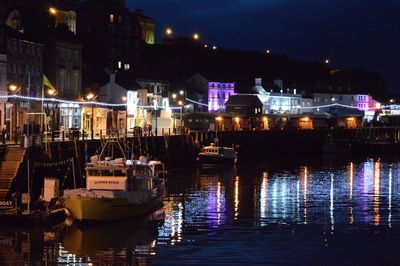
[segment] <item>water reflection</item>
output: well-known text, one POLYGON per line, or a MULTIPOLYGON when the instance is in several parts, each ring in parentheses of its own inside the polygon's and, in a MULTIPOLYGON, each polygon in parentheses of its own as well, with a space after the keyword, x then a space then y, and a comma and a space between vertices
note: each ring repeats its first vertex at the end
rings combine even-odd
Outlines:
MULTIPOLYGON (((73 227, 64 227, 46 232, 21 232, 12 230, 0 235, 0 265, 11 261, 18 265, 45 262, 49 264, 95 265, 102 264, 130 265, 155 263, 161 265, 167 262, 173 265, 183 261, 189 264, 199 264, 201 259, 222 258, 217 263, 241 254, 238 263, 249 262, 261 263, 246 253, 265 258, 266 254, 274 254, 277 250, 272 248, 278 239, 290 236, 288 241, 294 246, 293 250, 303 245, 302 240, 293 244, 289 241, 307 228, 303 241, 307 241, 310 233, 317 235, 313 239, 315 245, 310 253, 325 245, 331 248, 335 243, 339 246, 348 244, 347 248, 353 250, 352 239, 342 234, 358 230, 363 237, 372 231, 374 235, 381 231, 399 226, 400 182, 398 175, 400 163, 390 163, 377 159, 369 159, 362 162, 350 162, 332 167, 317 165, 304 165, 287 169, 275 169, 267 166, 243 167, 236 169, 187 169, 172 176, 168 183, 168 194, 165 199, 162 219, 158 221, 146 219, 139 221, 128 221, 87 228, 73 227), (252 246, 261 245, 271 251, 254 254, 252 246), (263 240, 269 237, 270 242, 263 240)), ((278 241, 278 246, 285 246, 282 250, 286 253, 291 246, 278 241)), ((233 258, 230 262, 236 262, 233 258)))

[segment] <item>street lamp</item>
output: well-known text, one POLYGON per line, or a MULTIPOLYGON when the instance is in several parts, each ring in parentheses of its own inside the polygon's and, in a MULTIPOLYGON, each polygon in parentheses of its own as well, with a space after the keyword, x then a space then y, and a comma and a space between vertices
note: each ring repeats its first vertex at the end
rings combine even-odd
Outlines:
MULTIPOLYGON (((91 107, 91 138, 93 141, 94 137, 94 105, 92 102, 91 107)), ((90 92, 85 96, 86 100, 91 101, 93 101, 95 99, 95 95, 92 93, 90 92)))
POLYGON ((171 38, 173 33, 173 31, 169 26, 167 29, 166 27, 165 33, 168 38, 171 38))
POLYGON ((57 13, 57 9, 53 7, 50 7, 49 9, 49 13, 52 15, 56 15, 57 13))
POLYGON ((326 58, 328 59, 325 59, 325 62, 324 60, 325 64, 330 64, 330 59, 326 58))
POLYGON ((193 35, 193 39, 196 41, 197 41, 201 38, 200 37, 198 33, 194 33, 193 35))
MULTIPOLYGON (((14 140, 16 144, 18 143, 17 134, 17 127, 18 107, 18 103, 19 103, 17 98, 15 98, 14 103, 14 127, 13 125, 14 131, 14 140)), ((21 88, 15 84, 10 83, 8 86, 8 89, 11 94, 16 95, 21 88)))

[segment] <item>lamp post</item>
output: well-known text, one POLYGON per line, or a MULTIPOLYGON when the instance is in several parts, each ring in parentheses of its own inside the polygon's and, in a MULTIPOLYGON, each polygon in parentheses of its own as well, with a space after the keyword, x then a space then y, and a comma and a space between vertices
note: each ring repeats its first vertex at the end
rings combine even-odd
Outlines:
MULTIPOLYGON (((94 137, 94 105, 92 102, 91 107, 91 138, 93 141, 94 137)), ((95 97, 95 95, 91 92, 86 95, 86 99, 89 101, 93 101, 95 97)))
POLYGON ((178 104, 181 108, 180 109, 180 125, 181 133, 182 135, 183 123, 183 109, 184 103, 181 99, 179 102, 178 100, 178 104))
MULTIPOLYGON (((125 134, 127 138, 128 130, 128 108, 126 104, 125 109, 125 134)), ((127 96, 122 96, 121 99, 123 103, 127 103, 127 96)))
MULTIPOLYGON (((13 124, 14 131, 13 133, 14 137, 14 141, 17 145, 18 142, 17 133, 17 129, 18 111, 18 104, 19 102, 17 98, 15 98, 14 103, 14 126, 13 124)), ((16 95, 17 93, 20 89, 21 88, 14 84, 10 84, 9 83, 8 88, 11 94, 16 95)))

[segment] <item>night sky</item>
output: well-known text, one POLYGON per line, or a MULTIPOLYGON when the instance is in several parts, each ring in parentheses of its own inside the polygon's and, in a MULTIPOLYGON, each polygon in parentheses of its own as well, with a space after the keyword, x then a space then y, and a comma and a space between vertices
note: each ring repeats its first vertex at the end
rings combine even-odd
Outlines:
POLYGON ((163 35, 163 31, 168 25, 174 29, 174 36, 190 36, 194 32, 199 32, 204 43, 235 49, 264 51, 269 48, 273 53, 285 54, 296 59, 321 62, 326 58, 331 58, 333 68, 363 68, 373 72, 377 72, 388 82, 389 90, 400 93, 400 0, 240 0, 126 0, 128 7, 132 9, 142 8, 148 16, 153 17, 156 21, 156 41, 160 41, 163 35))

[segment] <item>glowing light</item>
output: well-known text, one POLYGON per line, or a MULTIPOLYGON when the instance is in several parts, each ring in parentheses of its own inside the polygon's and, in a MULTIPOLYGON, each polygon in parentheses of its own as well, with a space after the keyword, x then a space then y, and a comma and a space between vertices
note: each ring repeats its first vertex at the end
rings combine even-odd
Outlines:
POLYGON ((222 121, 222 117, 220 116, 219 116, 214 119, 217 121, 222 121))
POLYGON ((56 93, 56 91, 50 88, 47 90, 47 92, 50 96, 54 96, 56 93))
POLYGON ((392 170, 390 167, 389 172, 389 186, 388 191, 389 189, 388 198, 388 224, 391 229, 392 225, 391 223, 392 213, 392 170))
POLYGON ((266 51, 267 54, 270 54, 271 52, 268 48, 266 51))
POLYGON ((184 95, 184 91, 182 90, 180 90, 179 93, 180 95, 184 95))
POLYGON ((193 39, 196 40, 196 41, 200 39, 200 37, 198 33, 194 33, 193 35, 193 39))
POLYGON ((166 28, 165 32, 168 37, 171 37, 173 33, 172 29, 168 27, 169 28, 166 28))
POLYGON ((268 118, 267 117, 263 117, 262 120, 265 122, 267 122, 268 118))
POLYGON ((10 84, 8 87, 11 92, 15 92, 16 91, 18 87, 14 84, 10 84))
POLYGON ((54 15, 58 12, 57 11, 54 7, 53 7, 49 8, 49 10, 50 14, 54 15))
POLYGON ((234 119, 236 123, 239 123, 240 121, 240 117, 235 117, 234 119))
POLYGON ((325 64, 330 64, 330 59, 325 59, 324 63, 325 61, 325 64))
POLYGON ((127 97, 126 96, 122 96, 121 99, 124 103, 125 102, 127 101, 127 97))
POLYGON ((219 48, 217 46, 213 46, 212 49, 215 50, 219 48))
POLYGON ((204 48, 208 48, 208 45, 206 44, 205 43, 204 48))
POLYGON ((178 100, 178 105, 182 106, 183 105, 183 101, 181 99, 179 102, 178 100))
POLYGON ((91 100, 96 96, 92 93, 88 93, 86 96, 86 97, 87 100, 91 100))
MULTIPOLYGON (((268 203, 267 205, 268 193, 268 173, 264 171, 263 175, 261 187, 260 196, 260 218, 262 218, 262 219, 267 217, 267 209, 268 203)), ((261 225, 264 225, 265 221, 264 223, 263 220, 261 225)))
POLYGON ((177 98, 177 94, 175 93, 172 94, 172 99, 176 99, 177 98))

